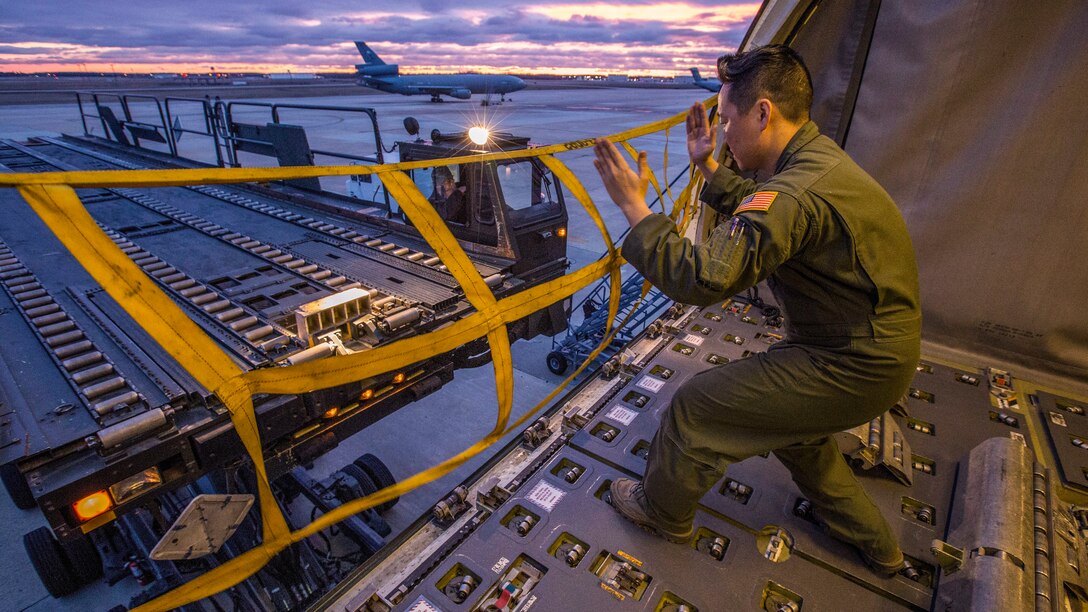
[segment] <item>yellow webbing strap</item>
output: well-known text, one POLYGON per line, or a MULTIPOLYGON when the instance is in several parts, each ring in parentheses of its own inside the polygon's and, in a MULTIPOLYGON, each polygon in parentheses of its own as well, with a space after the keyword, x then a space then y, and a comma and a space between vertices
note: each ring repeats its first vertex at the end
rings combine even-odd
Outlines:
MULTIPOLYGON (((138 610, 167 610, 206 597, 237 584, 259 570, 279 551, 362 510, 385 502, 450 472, 543 409, 608 346, 623 323, 613 326, 619 307, 621 259, 600 216, 580 181, 554 154, 592 146, 592 138, 533 149, 379 166, 354 166, 62 172, 0 174, 0 187, 15 187, 69 251, 134 320, 203 386, 215 393, 228 408, 233 424, 257 470, 264 542, 219 567, 141 606, 138 610), (280 368, 267 368, 245 372, 100 230, 75 194, 74 187, 145 187, 256 182, 312 177, 376 174, 462 287, 475 312, 439 330, 366 351, 280 368), (270 491, 252 400, 253 393, 299 394, 352 382, 398 369, 451 350, 486 334, 491 349, 499 404, 495 426, 484 438, 449 459, 371 495, 346 504, 292 533, 270 491), (583 206, 601 232, 608 249, 608 257, 559 278, 524 290, 498 301, 439 216, 404 171, 436 165, 516 159, 538 157, 583 206), (513 423, 508 423, 513 403, 512 362, 506 325, 569 296, 606 274, 610 274, 609 331, 585 361, 556 389, 513 423)), ((684 120, 685 112, 608 137, 633 153, 626 140, 674 126, 684 120)), ((674 220, 680 206, 689 207, 691 199, 682 195, 673 208, 674 220)))
MULTIPOLYGON (((398 171, 379 174, 389 193, 402 207, 464 289, 477 312, 445 329, 353 355, 304 363, 277 371, 266 369, 253 371, 245 375, 253 392, 279 392, 271 385, 284 379, 285 371, 317 366, 328 368, 332 363, 362 357, 367 360, 354 368, 338 371, 335 375, 310 377, 297 373, 286 375, 293 381, 321 378, 321 383, 306 382, 306 388, 321 388, 342 384, 394 369, 447 351, 479 337, 481 328, 487 329, 495 367, 499 407, 495 427, 488 435, 452 458, 375 493, 342 505, 290 535, 290 542, 279 541, 263 544, 232 560, 229 571, 213 570, 171 591, 168 606, 176 606, 208 596, 234 585, 256 572, 277 552, 291 542, 296 542, 351 516, 443 476, 481 452, 525 420, 525 415, 512 426, 507 424, 512 407, 512 362, 505 323, 521 318, 577 291, 608 271, 611 282, 608 322, 610 327, 618 311, 620 292, 619 259, 603 220, 577 177, 560 161, 550 156, 542 156, 541 160, 583 205, 601 232, 611 256, 575 273, 516 294, 498 303, 444 223, 408 176, 398 171), (448 347, 438 342, 421 342, 418 350, 403 346, 435 335, 452 337, 456 343, 448 347), (375 355, 380 351, 405 363, 398 363, 375 355), (509 308, 498 310, 506 302, 516 302, 509 308), (259 380, 271 375, 269 386, 259 380)), ((616 326, 567 380, 527 414, 535 414, 545 406, 608 345, 620 327, 616 326)), ((157 610, 155 599, 138 609, 157 610)), ((300 392, 297 381, 282 392, 300 392)))
POLYGON ((494 367, 499 408, 494 432, 501 431, 506 425, 512 406, 512 360, 508 335, 502 315, 494 296, 445 223, 407 175, 399 170, 378 175, 388 192, 406 213, 465 292, 466 298, 484 318, 494 367))
MULTIPOLYGON (((243 375, 253 393, 283 394, 304 393, 364 379, 379 374, 403 368, 437 354, 445 353, 480 337, 488 324, 485 314, 476 312, 441 329, 403 339, 387 345, 349 355, 326 358, 281 368, 264 368, 251 371, 243 375)), ((499 303, 504 309, 503 319, 515 320, 528 315, 559 300, 567 298, 610 271, 618 263, 604 259, 550 282, 535 286, 503 299, 499 303)))
MULTIPOLYGON (((583 206, 595 223, 601 233, 608 251, 608 261, 616 260, 619 256, 611 237, 603 220, 580 180, 561 162, 550 155, 541 156, 541 161, 556 174, 559 179, 572 193, 583 206)), ((619 266, 612 268, 610 275, 610 295, 609 308, 607 317, 606 330, 611 330, 618 311, 621 288, 621 282, 619 266)))
POLYGON ((675 204, 675 200, 673 197, 671 190, 671 182, 668 181, 669 154, 670 136, 670 128, 666 127, 664 130, 665 136, 665 144, 663 152, 663 175, 666 181, 666 191, 671 201, 675 204))
POLYGON ((289 530, 268 485, 251 398, 241 379, 242 372, 214 341, 147 277, 141 269, 99 228, 70 186, 32 185, 20 187, 20 193, 64 245, 102 287, 176 360, 202 385, 216 393, 230 411, 232 420, 256 467, 263 520, 263 533, 266 544, 287 538, 289 530))
MULTIPOLYGON (((183 186, 197 184, 230 184, 250 182, 263 182, 331 176, 365 175, 432 167, 438 163, 445 165, 502 160, 520 159, 550 155, 589 147, 594 144, 594 139, 584 139, 570 142, 529 149, 465 156, 435 160, 396 163, 377 166, 350 165, 336 166, 305 166, 262 168, 211 168, 125 171, 107 170, 35 173, 0 173, 0 187, 19 187, 24 185, 63 184, 76 188, 105 187, 152 187, 183 186)), ((685 121, 687 110, 667 118, 607 136, 612 142, 622 142, 671 127, 685 121)), ((716 97, 710 97, 702 103, 708 108, 715 103, 716 97)))

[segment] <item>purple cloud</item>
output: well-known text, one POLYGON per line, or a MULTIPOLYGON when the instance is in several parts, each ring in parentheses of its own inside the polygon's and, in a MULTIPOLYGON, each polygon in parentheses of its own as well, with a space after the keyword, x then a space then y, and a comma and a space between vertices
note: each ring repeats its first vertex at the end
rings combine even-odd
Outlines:
MULTIPOLYGON (((700 18, 690 23, 671 22, 666 15, 650 15, 648 19, 610 19, 588 13, 557 20, 539 12, 547 3, 512 5, 506 0, 467 0, 453 5, 443 0, 419 0, 409 3, 380 0, 362 4, 353 0, 272 1, 238 0, 188 0, 182 3, 90 3, 77 0, 39 0, 8 3, 0 19, 0 62, 13 65, 33 56, 44 62, 76 64, 90 62, 157 64, 196 63, 285 65, 347 69, 359 60, 350 40, 368 40, 380 54, 392 56, 405 67, 457 65, 519 66, 525 69, 570 66, 610 69, 616 62, 647 69, 674 69, 679 55, 688 61, 695 47, 700 63, 712 64, 714 58, 741 41, 747 22, 709 33, 694 28, 700 21, 720 17, 727 6, 751 3, 684 0, 700 18), (625 45, 623 56, 604 52, 604 45, 625 45), (449 54, 450 44, 466 49, 462 54, 449 54)), ((661 0, 634 0, 608 3, 617 6, 648 6, 661 0)))

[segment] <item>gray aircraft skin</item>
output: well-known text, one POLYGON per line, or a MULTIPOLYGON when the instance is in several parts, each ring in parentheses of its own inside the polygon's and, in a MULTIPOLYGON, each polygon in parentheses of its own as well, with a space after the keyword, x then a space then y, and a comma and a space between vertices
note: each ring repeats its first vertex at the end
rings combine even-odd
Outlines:
POLYGON ((371 49, 363 41, 354 41, 365 63, 355 65, 362 85, 385 92, 406 95, 431 95, 431 102, 439 102, 443 96, 467 100, 474 94, 499 94, 503 101, 506 94, 523 89, 527 86, 522 79, 511 75, 477 74, 399 75, 399 67, 395 64, 387 64, 371 49))
POLYGON ((711 78, 702 78, 698 68, 691 68, 691 72, 694 80, 694 85, 712 92, 717 93, 721 87, 721 83, 719 80, 711 78))

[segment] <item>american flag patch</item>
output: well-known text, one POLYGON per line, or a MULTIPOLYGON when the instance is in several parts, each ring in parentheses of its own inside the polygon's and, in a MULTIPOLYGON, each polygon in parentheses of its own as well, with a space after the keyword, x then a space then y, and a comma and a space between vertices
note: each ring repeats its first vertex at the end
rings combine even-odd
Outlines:
POLYGON ((759 211, 764 212, 768 211, 771 205, 778 195, 778 192, 768 191, 757 192, 746 197, 735 210, 733 214, 738 214, 749 211, 759 211))

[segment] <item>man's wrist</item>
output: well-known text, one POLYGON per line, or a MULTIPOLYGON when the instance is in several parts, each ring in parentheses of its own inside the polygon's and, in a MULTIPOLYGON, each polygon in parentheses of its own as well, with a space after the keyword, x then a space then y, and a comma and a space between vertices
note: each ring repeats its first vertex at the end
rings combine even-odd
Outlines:
POLYGON ((695 162, 696 167, 707 181, 710 181, 713 176, 721 165, 711 156, 709 156, 702 161, 695 162))
POLYGON ((653 214, 650 208, 643 202, 638 202, 625 205, 620 207, 628 222, 630 227, 634 227, 645 218, 653 214))

